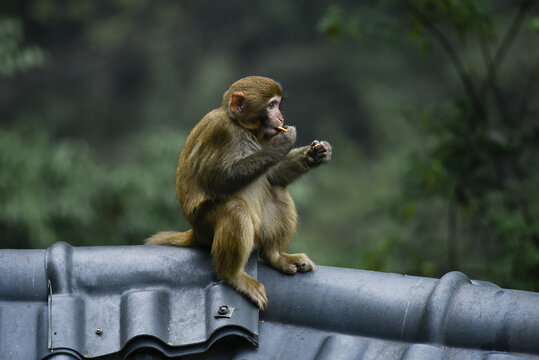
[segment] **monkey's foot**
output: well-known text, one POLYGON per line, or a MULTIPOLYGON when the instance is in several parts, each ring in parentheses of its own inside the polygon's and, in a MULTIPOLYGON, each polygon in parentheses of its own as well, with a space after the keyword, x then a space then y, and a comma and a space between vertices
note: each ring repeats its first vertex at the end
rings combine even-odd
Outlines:
POLYGON ((237 290, 237 291, 247 296, 261 311, 265 311, 267 309, 268 301, 267 295, 263 284, 255 280, 246 273, 242 273, 238 276, 237 280, 230 284, 237 290))
POLYGON ((299 272, 306 272, 314 270, 316 267, 313 261, 309 259, 308 255, 302 254, 293 254, 293 255, 296 259, 295 264, 299 272))
POLYGON ((306 254, 290 254, 282 253, 276 263, 274 264, 276 268, 287 274, 293 275, 297 272, 306 272, 314 270, 316 266, 308 257, 306 254))

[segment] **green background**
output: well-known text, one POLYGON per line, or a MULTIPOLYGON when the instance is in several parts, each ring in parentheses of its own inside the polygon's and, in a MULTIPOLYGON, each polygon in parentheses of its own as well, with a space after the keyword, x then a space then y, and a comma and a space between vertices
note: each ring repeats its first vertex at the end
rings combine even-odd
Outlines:
POLYGON ((222 94, 233 81, 248 75, 264 75, 279 80, 285 89, 284 112, 286 123, 298 126, 298 146, 324 139, 333 143, 333 161, 309 174, 290 187, 300 215, 298 232, 290 250, 306 252, 319 264, 438 277, 451 270, 460 270, 473 278, 492 281, 504 287, 539 290, 539 88, 539 6, 537 1, 461 1, 443 0, 375 1, 238 1, 218 2, 126 0, 95 1, 7 0, 0 5, 0 248, 45 248, 60 240, 76 245, 141 244, 146 237, 160 230, 184 230, 188 228, 175 199, 175 166, 181 145, 191 128, 203 115, 220 104, 222 94))

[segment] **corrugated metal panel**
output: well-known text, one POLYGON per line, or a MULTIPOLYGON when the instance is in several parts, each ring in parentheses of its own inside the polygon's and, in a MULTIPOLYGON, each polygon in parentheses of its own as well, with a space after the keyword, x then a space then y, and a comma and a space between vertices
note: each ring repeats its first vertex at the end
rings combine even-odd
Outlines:
MULTIPOLYGON (((88 247, 74 248, 64 243, 56 243, 46 252, 34 252, 40 259, 32 258, 30 267, 23 263, 25 251, 2 251, 0 256, 1 270, 17 269, 13 276, 1 282, 0 329, 0 351, 8 348, 14 359, 31 359, 64 352, 91 358, 116 353, 123 349, 129 353, 128 342, 142 335, 160 340, 151 346, 166 349, 176 355, 203 351, 222 336, 238 335, 256 345, 258 337, 258 311, 242 296, 215 278, 211 259, 203 252, 187 248, 179 252, 167 247, 88 247), (222 304, 235 309, 231 318, 213 316, 222 304), (21 322, 19 316, 30 306, 34 312, 30 320, 24 313, 25 323, 21 322), (29 298, 40 300, 28 307, 29 298), (35 282, 31 274, 38 275, 39 286, 35 282), (31 294, 25 294, 25 289, 29 289, 31 294), (30 341, 21 342, 25 338, 30 341)), ((256 276, 256 259, 253 257, 246 269, 256 276)))
POLYGON ((437 279, 319 266, 315 272, 290 276, 281 274, 251 259, 247 270, 265 284, 270 301, 268 311, 260 314, 251 303, 216 279, 208 250, 161 247, 96 247, 74 248, 64 243, 57 243, 47 250, 0 250, 0 359, 80 359, 84 358, 117 359, 157 359, 181 355, 183 359, 432 359, 506 360, 539 359, 539 293, 502 289, 490 283, 471 281, 463 274, 454 272, 437 279), (218 306, 223 304, 235 307, 231 319, 214 317, 218 306))
POLYGON ((38 359, 38 349, 47 349, 47 333, 46 329, 47 319, 47 283, 44 268, 44 250, 0 250, 0 305, 0 359, 4 360, 13 359, 38 359))
POLYGON ((446 346, 442 345, 397 341, 379 338, 372 338, 354 335, 337 333, 295 325, 290 325, 262 320, 259 331, 260 341, 259 348, 253 349, 241 343, 233 342, 215 343, 208 352, 187 357, 183 360, 219 360, 224 359, 241 360, 245 359, 254 360, 287 360, 291 359, 314 360, 450 360, 533 360, 537 360, 539 356, 532 354, 507 353, 496 351, 446 346))
MULTIPOLYGON (((449 359, 494 360, 539 359, 539 293, 502 289, 490 283, 470 280, 462 273, 452 272, 439 279, 434 279, 366 271, 319 266, 315 272, 292 277, 280 274, 264 266, 259 266, 259 278, 266 286, 270 302, 267 313, 261 313, 260 345, 257 350, 238 344, 227 358, 233 359, 274 360, 298 359, 313 360, 341 359, 382 360, 404 359, 427 360, 449 359)), ((189 359, 221 359, 231 346, 217 344, 209 352, 189 359)))
POLYGON ((260 280, 265 284, 272 304, 261 319, 296 324, 338 332, 410 342, 422 342, 450 346, 468 347, 485 350, 498 350, 539 354, 539 293, 502 289, 490 283, 471 281, 462 273, 452 272, 439 279, 434 279, 349 269, 327 268, 302 276, 301 281, 287 281, 287 277, 262 266, 259 270, 260 280))

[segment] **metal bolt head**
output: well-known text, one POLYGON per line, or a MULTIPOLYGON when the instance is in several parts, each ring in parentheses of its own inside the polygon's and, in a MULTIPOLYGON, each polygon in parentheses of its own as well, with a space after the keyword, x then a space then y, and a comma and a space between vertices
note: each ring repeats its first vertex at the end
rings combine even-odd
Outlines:
POLYGON ((96 334, 98 335, 102 335, 103 331, 101 328, 97 328, 95 331, 96 334))
POLYGON ((226 305, 221 305, 219 306, 218 306, 217 310, 214 315, 215 318, 231 318, 233 313, 235 309, 234 307, 230 307, 226 305))

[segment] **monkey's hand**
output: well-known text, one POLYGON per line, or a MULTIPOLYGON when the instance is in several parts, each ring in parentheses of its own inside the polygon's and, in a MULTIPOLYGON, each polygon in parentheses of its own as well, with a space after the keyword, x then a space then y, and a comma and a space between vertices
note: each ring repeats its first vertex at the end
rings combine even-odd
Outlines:
POLYGON ((307 162, 311 167, 315 167, 323 163, 325 163, 331 160, 332 148, 330 144, 326 141, 322 141, 314 140, 311 145, 310 148, 307 152, 307 162))
POLYGON ((294 147, 296 139, 296 130, 294 126, 288 126, 287 131, 278 134, 273 137, 272 141, 270 146, 271 146, 273 150, 279 152, 283 156, 287 154, 294 147))

